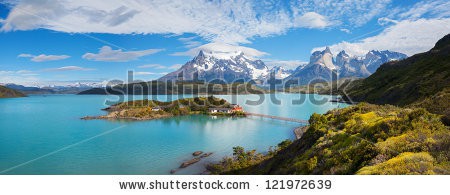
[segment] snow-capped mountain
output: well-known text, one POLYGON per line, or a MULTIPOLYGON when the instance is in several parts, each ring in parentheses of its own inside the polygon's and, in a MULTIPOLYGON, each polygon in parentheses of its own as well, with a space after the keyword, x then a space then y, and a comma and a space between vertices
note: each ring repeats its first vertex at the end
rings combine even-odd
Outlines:
POLYGON ((387 50, 381 51, 377 51, 373 50, 369 52, 365 55, 364 62, 365 66, 366 64, 367 69, 370 73, 374 73, 379 66, 387 62, 394 60, 398 60, 402 59, 407 58, 407 55, 397 52, 392 52, 387 50))
POLYGON ((88 89, 99 87, 104 87, 105 85, 103 83, 89 82, 84 83, 78 82, 69 84, 61 85, 46 85, 38 86, 40 85, 32 86, 27 86, 10 83, 4 84, 3 85, 9 88, 17 90, 22 92, 26 94, 75 94, 88 89))
POLYGON ((365 56, 351 56, 344 51, 342 51, 334 58, 328 46, 325 50, 313 52, 310 58, 310 63, 304 67, 299 67, 288 77, 284 80, 299 80, 301 84, 306 84, 317 78, 317 82, 325 80, 329 81, 333 79, 337 79, 347 77, 367 77, 376 71, 380 65, 393 60, 400 60, 406 58, 406 55, 398 52, 392 52, 387 50, 383 51, 377 51, 373 50, 368 52, 365 56), (335 73, 335 77, 331 76, 335 73))
POLYGON ((294 70, 284 68, 283 66, 275 66, 271 68, 269 72, 274 75, 276 79, 283 79, 291 75, 294 71, 294 70))
POLYGON ((177 70, 162 77, 159 80, 165 81, 170 80, 193 80, 197 79, 209 81, 216 79, 220 79, 228 82, 232 82, 238 79, 251 80, 255 80, 264 78, 268 76, 270 71, 268 67, 260 60, 254 60, 246 56, 241 52, 214 53, 212 52, 206 53, 201 50, 197 56, 177 70))

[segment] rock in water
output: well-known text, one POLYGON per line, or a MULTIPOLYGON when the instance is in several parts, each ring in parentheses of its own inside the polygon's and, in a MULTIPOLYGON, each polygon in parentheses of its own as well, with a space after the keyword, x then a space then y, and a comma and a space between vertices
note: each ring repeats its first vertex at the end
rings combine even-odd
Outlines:
POLYGON ((202 154, 204 152, 200 151, 197 151, 192 154, 194 156, 198 156, 202 154))
POLYGON ((211 152, 209 153, 204 153, 204 154, 200 156, 200 158, 204 158, 208 157, 214 153, 211 152))
POLYGON ((185 168, 200 161, 202 159, 198 158, 194 158, 181 164, 180 168, 185 168))

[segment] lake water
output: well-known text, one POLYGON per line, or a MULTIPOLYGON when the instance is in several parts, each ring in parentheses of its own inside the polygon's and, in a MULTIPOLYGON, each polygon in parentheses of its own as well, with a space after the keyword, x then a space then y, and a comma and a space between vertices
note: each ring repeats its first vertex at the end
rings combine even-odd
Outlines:
MULTIPOLYGON (((175 174, 199 174, 203 172, 206 163, 218 161, 225 156, 232 154, 232 146, 242 146, 248 149, 255 149, 260 152, 266 152, 270 146, 274 146, 286 139, 294 139, 293 129, 302 124, 256 117, 236 118, 201 116, 186 116, 148 121, 134 121, 80 120, 81 117, 88 115, 93 116, 106 114, 101 109, 107 107, 104 100, 116 98, 111 96, 90 95, 86 96, 68 95, 37 95, 24 98, 0 99, 0 174, 169 174, 170 170, 178 168, 182 162, 191 159, 194 151, 214 152, 213 155, 187 168, 178 170, 175 174)), ((331 109, 347 105, 327 102, 322 105, 315 105, 308 100, 298 105, 293 105, 292 101, 309 95, 291 94, 275 94, 281 101, 280 105, 270 101, 270 95, 266 94, 262 103, 258 105, 246 105, 246 101, 255 101, 262 97, 254 95, 219 96, 229 101, 233 101, 243 106, 246 111, 307 120, 312 113, 324 113, 331 109)), ((166 100, 168 96, 154 96, 160 100, 166 100)), ((314 95, 318 99, 331 97, 326 96, 314 95)), ((138 100, 143 97, 133 97, 138 100)))

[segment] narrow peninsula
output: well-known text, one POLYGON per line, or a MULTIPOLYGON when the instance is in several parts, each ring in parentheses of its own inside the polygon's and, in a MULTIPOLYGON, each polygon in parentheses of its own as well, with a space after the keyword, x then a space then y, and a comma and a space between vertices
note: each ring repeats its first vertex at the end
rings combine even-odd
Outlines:
POLYGON ((245 116, 245 113, 239 105, 230 103, 225 100, 211 96, 207 97, 200 97, 180 99, 168 102, 164 102, 155 100, 142 100, 130 101, 116 104, 107 108, 103 109, 109 113, 107 115, 99 116, 88 116, 81 118, 85 120, 102 119, 107 119, 114 120, 118 119, 141 120, 149 120, 186 115, 203 115, 226 116, 245 116))

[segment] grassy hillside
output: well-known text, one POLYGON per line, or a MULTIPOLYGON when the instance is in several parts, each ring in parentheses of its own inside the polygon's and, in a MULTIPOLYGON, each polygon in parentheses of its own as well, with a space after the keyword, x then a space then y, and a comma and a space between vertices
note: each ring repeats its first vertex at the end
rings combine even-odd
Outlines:
POLYGON ((267 93, 268 91, 260 88, 250 83, 240 83, 226 84, 212 83, 206 84, 198 82, 175 82, 149 81, 151 82, 136 83, 130 84, 118 85, 113 87, 103 88, 96 88, 81 92, 79 95, 100 94, 98 95, 112 94, 119 95, 128 94, 143 95, 158 94, 162 95, 179 94, 208 94, 212 95, 227 94, 256 94, 267 93))
POLYGON ((421 108, 413 109, 406 109, 388 105, 382 106, 362 103, 357 105, 342 109, 333 110, 323 115, 315 114, 309 119, 310 125, 303 136, 291 144, 284 142, 266 155, 259 154, 254 151, 245 151, 239 147, 235 148, 233 157, 226 158, 219 163, 207 167, 213 174, 450 174, 450 129, 441 122, 439 116, 432 114, 421 108))
POLYGON ((0 98, 5 98, 22 97, 26 97, 26 95, 18 91, 2 86, 0 86, 0 98))
POLYGON ((447 35, 436 43, 435 47, 427 52, 415 55, 401 61, 388 63, 383 65, 372 75, 356 85, 352 89, 347 91, 347 95, 353 100, 357 102, 366 102, 378 104, 389 104, 403 106, 423 107, 432 112, 445 115, 444 120, 450 121, 449 109, 450 107, 449 99, 450 85, 450 35, 447 35))

